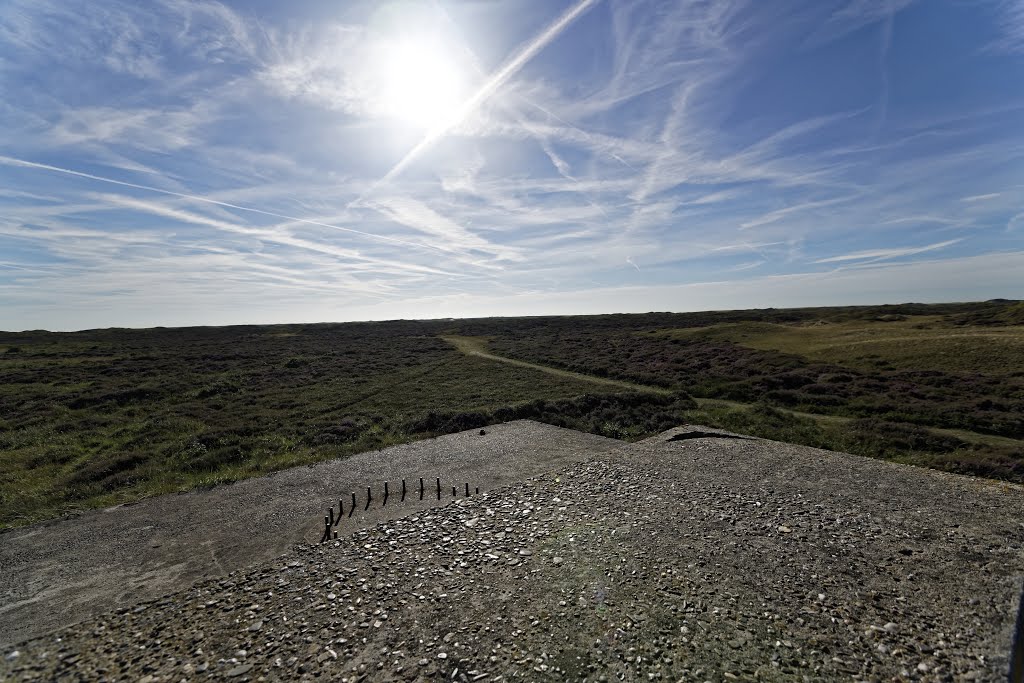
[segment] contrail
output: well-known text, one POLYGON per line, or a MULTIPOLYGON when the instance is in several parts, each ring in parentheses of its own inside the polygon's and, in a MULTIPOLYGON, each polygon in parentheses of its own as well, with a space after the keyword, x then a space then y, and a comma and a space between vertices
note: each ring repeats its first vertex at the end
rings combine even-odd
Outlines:
POLYGON ((351 203, 349 207, 356 205, 367 195, 399 174, 417 157, 467 116, 524 66, 539 52, 561 34, 567 27, 600 0, 582 0, 562 15, 508 61, 496 72, 468 99, 462 105, 450 121, 432 130, 387 173, 366 192, 351 203))
POLYGON ((425 244, 366 232, 351 228, 329 224, 309 219, 300 218, 216 200, 205 197, 187 194, 150 186, 133 183, 40 163, 0 155, 0 163, 8 165, 41 169, 151 192, 169 195, 214 205, 327 228, 350 233, 378 240, 446 253, 444 249, 425 244))

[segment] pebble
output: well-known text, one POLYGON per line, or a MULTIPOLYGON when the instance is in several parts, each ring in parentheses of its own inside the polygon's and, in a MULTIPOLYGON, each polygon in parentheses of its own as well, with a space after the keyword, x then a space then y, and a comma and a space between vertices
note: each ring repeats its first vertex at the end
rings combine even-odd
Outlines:
POLYGON ((250 663, 246 663, 235 667, 225 672, 225 676, 231 678, 241 676, 251 671, 254 667, 254 665, 250 663))

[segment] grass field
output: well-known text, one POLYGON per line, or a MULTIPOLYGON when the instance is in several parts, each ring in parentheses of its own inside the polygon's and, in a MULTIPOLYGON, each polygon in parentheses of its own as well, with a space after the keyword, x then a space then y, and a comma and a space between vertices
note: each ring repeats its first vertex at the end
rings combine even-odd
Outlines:
POLYGON ((642 438, 682 422, 697 422, 770 438, 1017 481, 1024 481, 1024 327, 1017 301, 980 304, 750 311, 710 313, 134 330, 95 330, 64 334, 33 332, 0 334, 0 526, 13 526, 75 510, 134 500, 149 495, 218 484, 279 469, 509 419, 529 418, 627 440, 642 438))
POLYGON ((920 316, 891 322, 872 321, 822 322, 809 324, 791 325, 752 322, 719 325, 712 327, 666 331, 671 338, 717 340, 724 340, 754 349, 779 351, 818 361, 867 370, 883 367, 917 370, 941 369, 948 372, 971 372, 1002 375, 1024 368, 1024 326, 960 328, 948 329, 937 316, 920 316))

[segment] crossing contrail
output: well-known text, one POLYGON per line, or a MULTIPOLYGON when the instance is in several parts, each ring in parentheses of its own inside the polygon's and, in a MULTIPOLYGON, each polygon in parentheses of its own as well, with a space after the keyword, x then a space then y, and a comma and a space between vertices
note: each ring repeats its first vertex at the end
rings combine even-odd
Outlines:
POLYGON ((561 34, 565 29, 600 0, 581 0, 563 14, 543 31, 521 49, 497 71, 469 98, 460 107, 450 121, 428 132, 423 139, 413 148, 386 174, 357 199, 350 203, 349 207, 359 204, 365 196, 371 193, 378 187, 388 182, 400 173, 425 150, 446 134, 450 129, 460 122, 514 75, 545 47, 561 34))
POLYGON ((45 170, 161 194, 173 196, 223 207, 331 229, 350 233, 377 240, 440 252, 445 252, 444 249, 426 244, 380 235, 342 226, 324 223, 314 220, 285 215, 260 209, 238 205, 209 198, 115 179, 51 165, 0 155, 0 164, 45 170))

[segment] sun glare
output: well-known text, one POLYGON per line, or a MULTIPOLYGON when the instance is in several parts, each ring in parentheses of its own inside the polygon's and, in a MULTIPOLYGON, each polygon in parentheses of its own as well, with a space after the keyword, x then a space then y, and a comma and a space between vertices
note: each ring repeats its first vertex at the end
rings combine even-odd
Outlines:
POLYGON ((419 40, 407 37, 380 45, 377 63, 378 78, 377 91, 379 99, 380 114, 416 128, 433 129, 453 124, 467 92, 463 71, 443 46, 428 40, 419 40))

